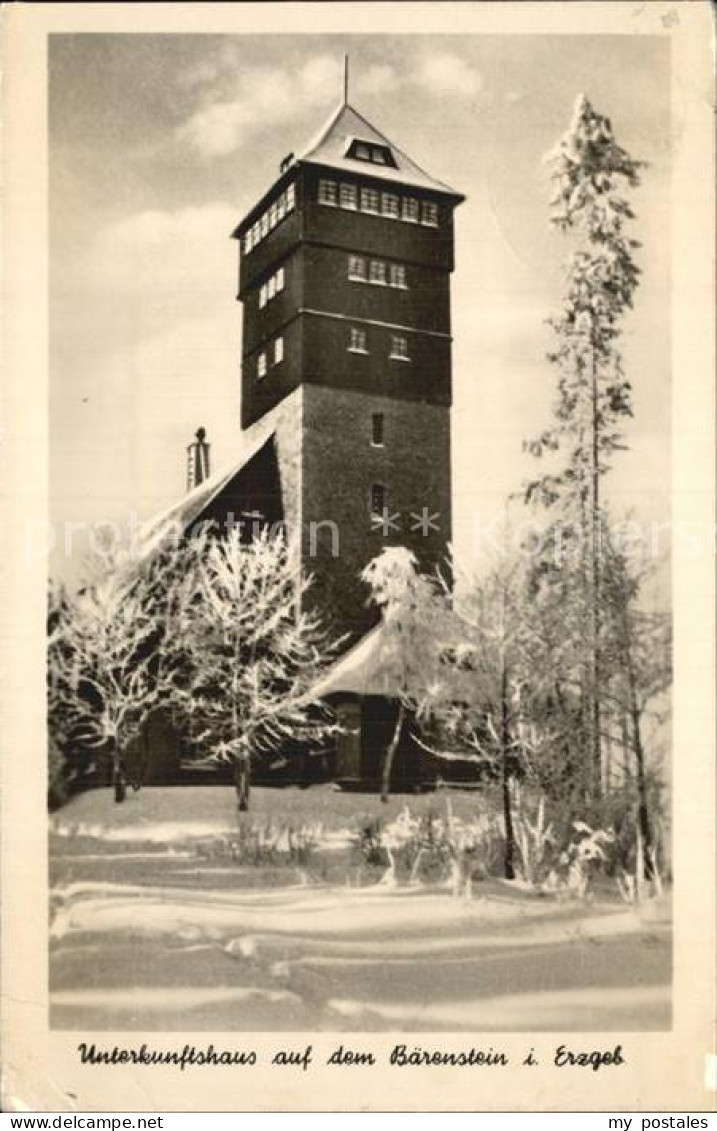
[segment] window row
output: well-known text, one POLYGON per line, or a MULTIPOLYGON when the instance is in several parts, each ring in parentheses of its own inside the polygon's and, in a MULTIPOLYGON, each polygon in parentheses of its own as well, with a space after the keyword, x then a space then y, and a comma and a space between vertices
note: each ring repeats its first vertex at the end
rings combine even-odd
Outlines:
POLYGON ((284 289, 285 277, 284 267, 280 267, 260 288, 259 293, 259 309, 263 308, 273 298, 284 289))
POLYGON ((267 351, 263 351, 258 355, 257 362, 257 377, 262 378, 266 376, 269 363, 273 366, 277 365, 283 361, 284 353, 284 341, 282 336, 278 336, 274 341, 267 351))
POLYGON ((270 206, 245 234, 243 238, 243 249, 245 255, 250 252, 295 208, 295 184, 290 184, 287 188, 270 206))
MULTIPOLYGON (((358 327, 352 327, 350 331, 348 351, 353 353, 368 354, 367 341, 367 333, 365 329, 358 327)), ((392 334, 390 347, 389 358, 397 360, 410 361, 410 356, 408 350, 408 341, 405 336, 392 334)))
POLYGON ((322 178, 318 185, 318 202, 323 205, 367 213, 437 228, 439 221, 438 205, 431 201, 420 201, 416 198, 397 194, 364 186, 322 178))
POLYGON ((401 264, 390 264, 381 260, 367 260, 364 256, 351 255, 348 259, 348 278, 353 281, 367 282, 378 285, 386 285, 402 289, 407 289, 407 278, 406 267, 401 264))

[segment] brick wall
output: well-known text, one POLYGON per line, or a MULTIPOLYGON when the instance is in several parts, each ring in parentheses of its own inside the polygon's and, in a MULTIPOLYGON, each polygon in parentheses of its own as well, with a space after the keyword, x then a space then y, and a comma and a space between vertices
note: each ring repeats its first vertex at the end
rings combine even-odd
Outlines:
POLYGON ((450 446, 449 408, 431 404, 407 402, 388 397, 306 385, 303 389, 302 544, 304 569, 315 576, 313 600, 327 609, 337 629, 359 635, 376 621, 376 612, 366 607, 367 589, 359 579, 360 570, 386 545, 407 545, 416 555, 423 570, 430 570, 444 558, 451 535, 450 446), (385 485, 390 513, 398 512, 397 527, 385 537, 370 524, 370 490, 373 482, 385 485), (376 411, 384 414, 385 444, 381 449, 371 445, 371 415, 376 411), (413 529, 424 507, 436 517, 437 529, 413 529), (331 522, 338 532, 338 557, 332 555, 331 522), (326 524, 317 528, 313 546, 310 542, 312 522, 326 524))

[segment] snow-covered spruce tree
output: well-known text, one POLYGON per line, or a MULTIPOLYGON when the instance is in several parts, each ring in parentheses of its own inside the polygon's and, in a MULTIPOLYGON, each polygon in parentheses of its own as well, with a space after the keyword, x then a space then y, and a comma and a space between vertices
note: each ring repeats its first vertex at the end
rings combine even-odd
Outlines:
POLYGON ((66 598, 50 635, 48 652, 51 717, 62 718, 65 731, 76 743, 110 752, 115 800, 119 803, 125 799, 127 780, 123 758, 128 743, 138 735, 145 720, 162 699, 163 683, 158 677, 157 658, 161 635, 155 587, 148 583, 147 568, 156 572, 157 566, 142 568, 118 554, 106 553, 89 562, 89 580, 73 598, 66 598))
POLYGON ((543 675, 541 699, 533 702, 536 715, 554 736, 549 746, 536 768, 542 788, 564 814, 582 818, 594 794, 594 775, 592 762, 586 756, 586 653, 584 544, 581 531, 558 519, 544 530, 542 538, 527 562, 525 574, 526 598, 533 628, 534 669, 543 675))
POLYGON ((602 674, 600 662, 601 549, 602 530, 601 480, 610 467, 614 453, 623 446, 622 424, 632 413, 630 384, 625 374, 618 344, 623 318, 632 304, 640 273, 633 256, 639 244, 625 231, 634 214, 624 190, 637 186, 642 163, 632 158, 615 140, 610 119, 596 112, 583 94, 577 99, 570 127, 548 159, 552 176, 551 223, 574 240, 568 265, 562 311, 551 320, 556 345, 548 358, 559 373, 553 425, 528 445, 534 454, 561 452, 563 466, 528 485, 527 498, 560 507, 566 520, 579 525, 583 549, 585 663, 583 672, 584 738, 596 793, 600 792, 601 768, 600 711, 602 674))
POLYGON ((235 526, 225 535, 206 526, 188 538, 187 557, 173 637, 173 658, 167 669, 173 673, 171 696, 173 707, 193 741, 198 756, 233 764, 239 809, 248 810, 252 762, 258 757, 283 747, 321 741, 337 729, 323 705, 311 702, 311 688, 336 650, 317 614, 308 610, 304 599, 311 580, 302 577, 283 536, 263 532, 246 544, 235 526))

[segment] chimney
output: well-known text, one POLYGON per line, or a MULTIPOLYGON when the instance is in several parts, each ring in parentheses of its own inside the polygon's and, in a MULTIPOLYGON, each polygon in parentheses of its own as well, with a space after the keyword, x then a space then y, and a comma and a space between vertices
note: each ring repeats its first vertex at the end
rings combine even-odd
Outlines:
POLYGON ((206 433, 204 427, 199 427, 196 432, 194 441, 187 446, 187 490, 190 491, 208 478, 210 473, 210 446, 205 439, 206 433))

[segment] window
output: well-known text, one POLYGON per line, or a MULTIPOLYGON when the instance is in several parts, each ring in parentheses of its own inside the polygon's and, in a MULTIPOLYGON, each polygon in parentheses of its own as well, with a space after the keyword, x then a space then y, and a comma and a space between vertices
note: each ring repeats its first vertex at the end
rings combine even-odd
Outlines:
POLYGON ((390 357, 394 359, 405 360, 410 360, 408 352, 408 343, 405 337, 398 335, 392 335, 391 340, 391 346, 390 357))
POLYGON ((277 218, 280 223, 283 220, 286 214, 286 203, 285 194, 282 194, 279 198, 277 202, 277 218))
POLYGON ((396 162, 389 146, 379 145, 355 139, 350 144, 346 152, 346 156, 351 159, 368 162, 384 166, 396 167, 396 162))
POLYGON ((359 328, 351 328, 350 335, 350 341, 349 350, 352 352, 367 353, 366 342, 366 331, 359 328))
POLYGON ((336 206, 338 201, 337 196, 337 183, 331 180, 319 179, 318 196, 319 203, 332 206, 336 206))
POLYGON ((362 187, 360 195, 360 207, 363 212, 378 214, 380 203, 380 193, 376 190, 362 187))
POLYGON ((384 413, 373 413, 371 420, 372 425, 371 434, 371 440, 372 446, 379 447, 384 447, 384 413))
POLYGON ((261 285, 259 292, 259 308, 261 309, 281 291, 283 290, 285 279, 284 268, 282 267, 269 278, 267 282, 261 285))
POLYGON ((389 271, 389 281, 391 286, 403 289, 407 289, 406 276, 406 269, 404 265, 396 264, 391 264, 389 271))
POLYGON ((419 202, 416 198, 404 197, 402 201, 402 219, 408 222, 419 223, 419 202))
POLYGON ((370 282, 377 284, 386 284, 386 265, 384 262, 377 260, 371 260, 370 265, 370 282))
POLYGON ((269 229, 268 220, 268 214, 266 213, 261 217, 260 224, 260 234, 262 239, 265 238, 268 233, 269 229))
POLYGON ((252 242, 253 246, 257 246, 260 241, 261 237, 260 225, 258 221, 252 226, 252 242))
POLYGON ((278 364, 282 362, 284 354, 284 342, 283 337, 279 336, 274 343, 274 365, 278 364))
POLYGON ((277 222, 277 207, 276 202, 270 206, 269 213, 269 226, 271 230, 276 226, 277 222))
POLYGON ((263 352, 259 354, 257 362, 257 375, 259 379, 265 377, 267 370, 267 359, 266 354, 263 352))
POLYGON ((371 514, 383 517, 387 509, 386 496, 386 489, 383 484, 375 483, 371 485, 370 500, 371 514))
POLYGON ((345 209, 356 210, 357 206, 357 186, 352 184, 342 183, 339 189, 339 202, 341 207, 345 209))
POLYGON ((287 187, 285 195, 286 197, 286 208, 287 212, 292 210, 295 206, 295 185, 293 183, 287 187))
POLYGON ((393 194, 387 193, 382 193, 382 214, 387 217, 398 219, 399 215, 399 197, 393 194))
POLYGON ((421 223, 427 226, 438 227, 438 205, 432 202, 423 202, 422 209, 421 223))
POLYGON ((355 281, 369 282, 375 285, 389 285, 396 288, 407 289, 407 273, 405 265, 399 264, 389 264, 381 260, 373 260, 367 261, 363 256, 351 255, 348 259, 348 278, 355 281))
POLYGON ((366 281, 367 276, 366 265, 366 260, 360 256, 349 256, 348 263, 348 275, 349 279, 361 281, 366 281))

